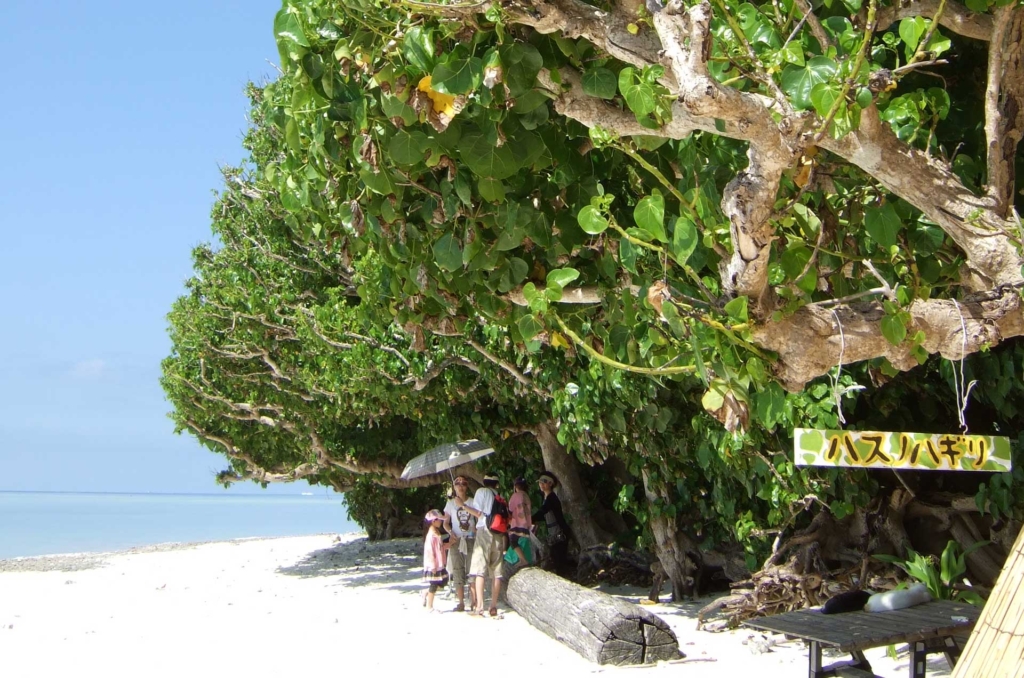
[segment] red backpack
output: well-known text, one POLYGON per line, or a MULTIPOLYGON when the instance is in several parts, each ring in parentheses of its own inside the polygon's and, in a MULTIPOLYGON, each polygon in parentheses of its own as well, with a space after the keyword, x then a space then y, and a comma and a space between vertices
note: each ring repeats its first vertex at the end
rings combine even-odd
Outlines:
POLYGON ((508 532, 510 520, 510 514, 508 505, 505 499, 495 493, 491 511, 488 516, 487 523, 488 528, 492 532, 503 534, 508 532))

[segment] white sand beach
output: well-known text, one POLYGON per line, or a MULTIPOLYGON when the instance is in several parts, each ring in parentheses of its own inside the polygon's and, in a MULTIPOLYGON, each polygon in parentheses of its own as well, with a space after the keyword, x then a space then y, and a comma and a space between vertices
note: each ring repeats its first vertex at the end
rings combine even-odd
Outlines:
MULTIPOLYGON (((723 678, 736 676, 787 677, 807 675, 806 651, 801 644, 773 636, 769 641, 747 629, 712 634, 696 630, 696 613, 704 602, 648 606, 674 628, 688 661, 638 668, 601 667, 585 660, 569 648, 538 631, 506 606, 503 619, 478 618, 450 611, 455 603, 439 593, 436 605, 443 613, 428 614, 421 605, 421 547, 415 539, 370 544, 363 535, 313 536, 152 547, 114 554, 80 554, 0 561, 0 676, 58 676, 153 677, 350 675, 340 671, 387 668, 387 675, 451 675, 451 671, 481 669, 498 676, 533 674, 562 677, 598 673, 650 673, 723 678)), ((878 649, 866 653, 880 676, 904 676, 909 672, 905 652, 895 662, 878 649)), ((930 657, 929 676, 949 676, 943 657, 930 657)), ((635 589, 621 594, 636 601, 645 593, 635 589)))

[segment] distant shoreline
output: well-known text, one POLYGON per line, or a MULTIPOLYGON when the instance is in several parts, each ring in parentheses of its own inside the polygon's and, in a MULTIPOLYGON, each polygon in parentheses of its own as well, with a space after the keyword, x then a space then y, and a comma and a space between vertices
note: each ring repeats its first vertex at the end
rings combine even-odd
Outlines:
POLYGON ((166 542, 108 551, 58 553, 0 559, 0 573, 15 572, 71 572, 100 567, 106 559, 121 556, 175 551, 193 549, 197 547, 218 544, 235 544, 307 537, 337 536, 339 541, 344 542, 366 537, 365 532, 348 532, 342 533, 321 532, 316 533, 274 536, 260 536, 221 540, 178 542, 166 542))
POLYGON ((59 492, 0 492, 0 560, 74 554, 118 553, 165 544, 194 544, 256 538, 347 533, 360 530, 359 526, 349 518, 344 502, 338 497, 292 495, 59 492))
POLYGON ((124 491, 112 492, 64 490, 57 491, 51 490, 8 490, 0 489, 0 494, 32 494, 65 495, 138 496, 198 497, 243 497, 280 498, 292 498, 302 496, 312 497, 339 498, 344 496, 339 493, 326 493, 322 495, 318 492, 299 492, 292 494, 272 494, 257 492, 233 492, 226 490, 221 493, 156 492, 140 491, 128 492, 124 491))

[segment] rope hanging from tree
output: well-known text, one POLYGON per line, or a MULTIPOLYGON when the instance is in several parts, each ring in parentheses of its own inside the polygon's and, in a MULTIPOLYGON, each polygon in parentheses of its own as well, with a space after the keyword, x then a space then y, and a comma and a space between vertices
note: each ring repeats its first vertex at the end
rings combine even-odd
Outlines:
POLYGON ((965 414, 971 390, 978 382, 974 379, 968 384, 964 375, 964 366, 966 351, 966 326, 963 314, 957 301, 953 298, 953 302, 959 314, 962 332, 961 356, 959 362, 959 374, 955 363, 952 370, 956 403, 960 428, 963 434, 968 434, 968 429, 965 414))
POLYGON ((830 309, 836 320, 839 330, 841 343, 837 367, 834 378, 829 372, 830 379, 832 384, 833 397, 836 405, 839 421, 841 425, 845 425, 846 421, 842 411, 841 398, 845 390, 839 390, 839 382, 845 349, 845 337, 840 319, 835 309, 830 309))

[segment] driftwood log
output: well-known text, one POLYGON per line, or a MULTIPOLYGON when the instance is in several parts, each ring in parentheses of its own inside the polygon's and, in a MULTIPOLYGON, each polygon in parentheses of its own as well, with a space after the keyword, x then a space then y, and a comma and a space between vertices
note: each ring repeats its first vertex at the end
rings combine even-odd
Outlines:
POLYGON ((681 657, 676 636, 664 621, 640 607, 600 592, 590 590, 538 568, 528 568, 518 572, 508 583, 507 602, 521 616, 548 635, 566 644, 586 658, 599 664, 626 665, 651 664, 661 660, 673 660, 681 657))

